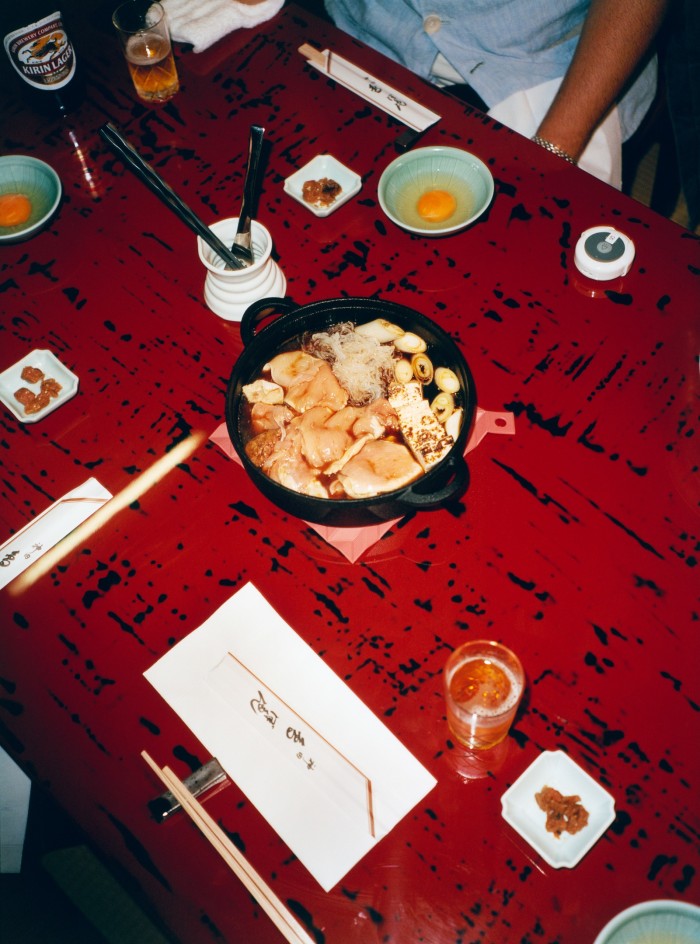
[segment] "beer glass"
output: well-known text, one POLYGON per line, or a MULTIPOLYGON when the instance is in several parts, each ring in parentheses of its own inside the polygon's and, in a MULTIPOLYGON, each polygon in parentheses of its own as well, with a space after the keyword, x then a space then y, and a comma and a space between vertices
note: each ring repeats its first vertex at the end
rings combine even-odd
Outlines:
POLYGON ((524 690, 525 675, 520 660, 509 649, 497 642, 486 640, 478 640, 464 643, 449 656, 444 671, 444 681, 448 724, 452 733, 461 744, 473 750, 486 750, 498 744, 505 738, 514 718, 524 690))
POLYGON ((150 104, 167 102, 179 91, 179 81, 173 54, 168 26, 164 9, 159 2, 148 3, 141 0, 128 0, 115 10, 112 21, 120 38, 124 54, 134 87, 139 98, 150 104))

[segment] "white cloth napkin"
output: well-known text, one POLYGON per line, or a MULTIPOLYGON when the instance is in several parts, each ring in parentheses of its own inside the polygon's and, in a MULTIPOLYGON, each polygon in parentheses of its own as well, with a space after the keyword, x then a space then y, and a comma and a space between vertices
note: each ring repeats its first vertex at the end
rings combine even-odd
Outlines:
POLYGON ((272 18, 283 6, 284 0, 264 0, 260 3, 250 4, 239 3, 234 0, 161 0, 166 10, 171 36, 175 41, 193 44, 195 53, 202 52, 226 35, 237 29, 254 27, 272 18))

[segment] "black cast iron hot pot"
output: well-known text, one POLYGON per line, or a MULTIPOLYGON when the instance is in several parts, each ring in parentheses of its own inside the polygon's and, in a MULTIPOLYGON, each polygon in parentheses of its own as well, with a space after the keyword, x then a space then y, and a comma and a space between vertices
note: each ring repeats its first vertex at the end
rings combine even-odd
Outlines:
POLYGON ((410 308, 385 300, 352 297, 323 300, 300 306, 287 298, 266 298, 249 306, 241 320, 241 335, 245 348, 233 367, 227 391, 225 415, 229 435, 246 471, 260 491, 282 510, 307 521, 329 526, 356 527, 394 519, 419 510, 433 510, 462 495, 467 488, 469 476, 464 451, 471 426, 476 402, 473 380, 465 359, 449 335, 431 320, 410 308), (427 342, 429 355, 435 366, 450 367, 457 375, 461 383, 460 404, 465 412, 457 441, 444 458, 418 479, 406 486, 371 498, 359 499, 325 499, 303 495, 275 482, 253 464, 246 455, 239 420, 243 397, 242 387, 262 375, 262 366, 282 350, 297 346, 294 342, 308 332, 325 331, 341 322, 364 323, 377 318, 383 318, 419 335, 427 342))

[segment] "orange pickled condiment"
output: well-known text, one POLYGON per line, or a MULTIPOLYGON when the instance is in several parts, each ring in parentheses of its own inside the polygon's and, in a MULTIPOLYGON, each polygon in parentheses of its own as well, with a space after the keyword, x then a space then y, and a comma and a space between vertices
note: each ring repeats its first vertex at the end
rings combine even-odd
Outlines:
POLYGON ((416 208, 419 215, 428 222, 442 222, 446 220, 454 213, 457 204, 454 196, 450 193, 444 190, 435 189, 423 193, 419 199, 416 208))
POLYGON ((9 227, 17 225, 26 222, 30 215, 32 207, 30 201, 24 194, 18 193, 8 193, 0 196, 0 226, 9 227))

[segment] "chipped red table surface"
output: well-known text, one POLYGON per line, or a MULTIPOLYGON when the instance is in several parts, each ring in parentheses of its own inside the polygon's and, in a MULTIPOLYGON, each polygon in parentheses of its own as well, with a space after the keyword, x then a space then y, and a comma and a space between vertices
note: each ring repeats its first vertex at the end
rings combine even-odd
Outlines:
POLYGON ((49 228, 31 241, 0 248, 0 369, 36 348, 51 349, 80 379, 78 395, 33 426, 0 412, 0 522, 3 540, 91 475, 127 502, 105 525, 44 573, 2 590, 1 742, 24 769, 58 799, 184 944, 271 944, 281 937, 209 845, 182 815, 156 825, 145 805, 161 788, 139 756, 142 749, 183 777, 207 760, 206 752, 141 674, 171 646, 197 627, 249 580, 437 778, 439 784, 327 895, 232 784, 205 804, 319 943, 589 942, 616 912, 642 899, 677 898, 698 902, 698 561, 698 364, 700 247, 689 233, 439 92, 294 6, 260 29, 236 33, 200 56, 178 48, 183 90, 165 107, 152 111, 136 103, 107 18, 100 14, 77 25, 76 42, 89 79, 86 104, 64 124, 39 119, 2 94, 2 151, 29 153, 51 162, 63 180, 65 199, 49 228), (241 347, 238 325, 219 320, 202 303, 204 273, 191 234, 103 147, 96 130, 111 119, 206 222, 238 213, 250 124, 264 125, 271 145, 258 217, 270 229, 291 297, 300 303, 340 295, 379 296, 417 308, 451 333, 469 361, 481 407, 515 414, 516 435, 486 438, 470 456, 471 484, 462 503, 406 519, 352 565, 305 525, 272 506, 209 437, 222 420, 227 379, 241 347), (485 218, 456 237, 432 240, 409 236, 386 220, 377 203, 377 183, 402 129, 394 120, 308 67, 296 48, 304 42, 331 47, 443 115, 421 143, 467 147, 488 163, 496 182, 495 200, 485 218), (615 797, 616 821, 574 870, 550 868, 501 818, 500 796, 541 751, 563 749, 615 797), (472 637, 497 637, 519 652, 529 677, 526 698, 505 747, 476 772, 447 737, 441 688, 443 663, 453 646, 472 637), (326 219, 318 219, 282 192, 283 179, 312 157, 328 150, 363 177, 361 194, 326 219), (579 232, 598 223, 615 224, 636 242, 637 258, 623 284, 593 296, 576 278, 571 256, 579 232))

